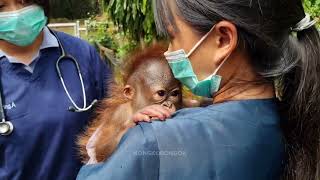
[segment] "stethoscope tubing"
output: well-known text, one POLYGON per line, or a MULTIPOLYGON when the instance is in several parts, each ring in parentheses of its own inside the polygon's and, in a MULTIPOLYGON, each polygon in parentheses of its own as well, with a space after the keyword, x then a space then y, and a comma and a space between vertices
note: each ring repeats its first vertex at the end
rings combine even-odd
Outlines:
POLYGON ((61 52, 61 56, 58 59, 56 63, 56 69, 57 73, 62 85, 64 90, 67 95, 68 99, 69 99, 73 106, 74 107, 69 107, 69 111, 76 112, 84 112, 90 110, 97 102, 96 98, 87 108, 87 103, 85 87, 82 75, 80 66, 77 60, 71 55, 67 54, 61 42, 55 33, 55 32, 50 29, 49 29, 51 33, 53 33, 57 40, 60 47, 61 52), (76 67, 77 72, 80 80, 83 98, 83 107, 81 108, 78 106, 72 98, 68 90, 64 80, 63 77, 63 75, 60 69, 60 62, 64 61, 62 60, 71 60, 74 64, 76 67))
POLYGON ((2 91, 3 93, 2 83, 1 76, 0 79, 0 121, 1 119, 0 126, 0 131, 1 129, 0 135, 4 136, 8 136, 9 135, 13 132, 14 128, 13 124, 9 121, 6 121, 6 117, 5 115, 3 103, 4 103, 3 100, 4 98, 2 97, 3 95, 2 91))
POLYGON ((69 56, 61 56, 56 63, 56 69, 58 73, 58 75, 62 85, 63 85, 64 90, 72 104, 76 109, 85 109, 86 107, 86 94, 83 79, 81 73, 80 68, 77 62, 73 57, 69 56), (60 69, 59 65, 60 61, 64 60, 68 60, 72 60, 76 66, 77 70, 77 73, 79 77, 81 85, 82 92, 83 98, 83 107, 81 108, 78 106, 72 98, 67 88, 65 83, 61 72, 60 69))

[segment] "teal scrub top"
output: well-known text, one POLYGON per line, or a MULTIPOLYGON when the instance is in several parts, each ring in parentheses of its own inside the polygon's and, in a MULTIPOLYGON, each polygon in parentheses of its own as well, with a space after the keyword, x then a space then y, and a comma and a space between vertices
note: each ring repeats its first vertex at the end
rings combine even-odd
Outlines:
POLYGON ((284 160, 284 147, 283 136, 280 127, 280 120, 277 108, 277 101, 274 99, 265 99, 263 100, 251 100, 231 101, 213 105, 203 108, 184 109, 179 111, 170 119, 168 119, 164 122, 141 123, 137 126, 129 130, 122 139, 115 153, 104 163, 83 166, 78 175, 77 180, 190 180, 270 180, 279 179, 281 174, 284 160))

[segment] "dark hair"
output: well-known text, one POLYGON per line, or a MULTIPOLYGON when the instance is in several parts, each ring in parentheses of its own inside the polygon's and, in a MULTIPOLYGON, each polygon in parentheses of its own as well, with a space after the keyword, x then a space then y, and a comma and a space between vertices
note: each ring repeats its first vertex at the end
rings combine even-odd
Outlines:
POLYGON ((34 3, 40 6, 44 9, 46 16, 50 17, 49 16, 50 8, 50 0, 23 0, 23 2, 30 3, 34 3))
POLYGON ((239 37, 239 48, 242 48, 248 52, 250 56, 252 64, 258 73, 266 79, 277 82, 281 97, 280 108, 284 117, 283 124, 283 128, 286 139, 288 158, 284 178, 292 180, 308 180, 320 178, 320 136, 320 46, 320 42, 319 33, 314 26, 292 34, 292 28, 306 16, 301 0, 265 0, 261 1, 245 0, 177 0, 173 1, 169 0, 154 0, 155 10, 155 18, 158 30, 161 34, 168 35, 167 26, 170 25, 176 29, 173 14, 175 13, 183 20, 192 27, 199 33, 203 35, 209 31, 214 24, 222 20, 227 20, 236 25, 239 37), (176 4, 170 7, 169 3, 176 4))

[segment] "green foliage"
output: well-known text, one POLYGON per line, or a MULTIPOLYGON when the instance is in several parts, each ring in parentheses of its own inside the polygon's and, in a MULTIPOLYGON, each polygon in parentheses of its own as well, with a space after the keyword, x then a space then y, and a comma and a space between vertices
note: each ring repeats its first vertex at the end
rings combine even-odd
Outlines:
POLYGON ((89 34, 87 38, 88 41, 93 44, 96 42, 100 43, 101 44, 105 47, 112 49, 116 49, 117 47, 112 38, 110 34, 108 33, 109 23, 104 21, 105 22, 99 22, 96 20, 92 18, 90 18, 88 22, 88 26, 87 26, 89 34))
MULTIPOLYGON (((320 0, 305 0, 304 3, 305 10, 309 13, 312 17, 320 19, 320 0)), ((318 27, 320 27, 320 21, 318 21, 318 27)))
MULTIPOLYGON (((109 22, 107 23, 99 23, 92 21, 93 25, 95 28, 95 36, 91 38, 99 42, 105 46, 115 50, 119 58, 123 58, 128 52, 132 50, 136 47, 142 42, 149 43, 153 41, 156 37, 156 32, 153 15, 152 6, 152 0, 100 0, 100 9, 104 9, 107 14, 103 15, 109 18, 102 20, 100 18, 99 22, 109 22), (115 24, 109 23, 111 22, 115 24)), ((315 18, 320 18, 320 0, 305 0, 304 5, 307 12, 311 14, 315 18)))
POLYGON ((314 17, 320 17, 320 0, 305 0, 304 3, 304 4, 306 11, 307 11, 314 17))
POLYGON ((78 1, 80 0, 50 0, 50 6, 51 11, 50 12, 50 16, 53 18, 58 18, 77 19, 86 18, 91 15, 93 14, 97 14, 99 12, 100 6, 98 2, 98 0, 81 0, 81 2, 78 1))
POLYGON ((117 52, 117 57, 121 59, 125 58, 128 54, 128 53, 133 51, 138 45, 136 41, 135 41, 130 40, 120 45, 116 52, 117 52))
POLYGON ((134 41, 139 41, 143 40, 147 42, 151 42, 156 35, 156 31, 154 23, 152 7, 152 0, 105 0, 107 7, 107 11, 113 21, 119 27, 134 41))
MULTIPOLYGON (((128 35, 135 41, 141 41, 142 39, 147 43, 152 41, 156 36, 155 24, 154 23, 152 7, 152 0, 105 0, 106 8, 107 11, 113 21, 118 26, 128 35)), ((304 3, 306 11, 310 13, 314 18, 320 18, 320 0, 305 0, 304 3)))
POLYGON ((122 59, 131 51, 137 47, 137 42, 126 36, 123 31, 119 31, 118 27, 114 25, 112 21, 110 19, 105 13, 104 15, 97 17, 93 17, 89 18, 88 23, 88 29, 89 33, 87 39, 91 44, 95 44, 97 42, 106 47, 115 51, 117 58, 122 59))

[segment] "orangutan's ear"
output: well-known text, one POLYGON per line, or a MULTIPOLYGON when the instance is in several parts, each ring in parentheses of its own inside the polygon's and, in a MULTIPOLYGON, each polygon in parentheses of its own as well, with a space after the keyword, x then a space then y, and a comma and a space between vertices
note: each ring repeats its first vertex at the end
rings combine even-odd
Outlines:
POLYGON ((128 85, 127 84, 123 90, 123 95, 130 100, 132 100, 135 94, 135 90, 132 86, 128 85))

